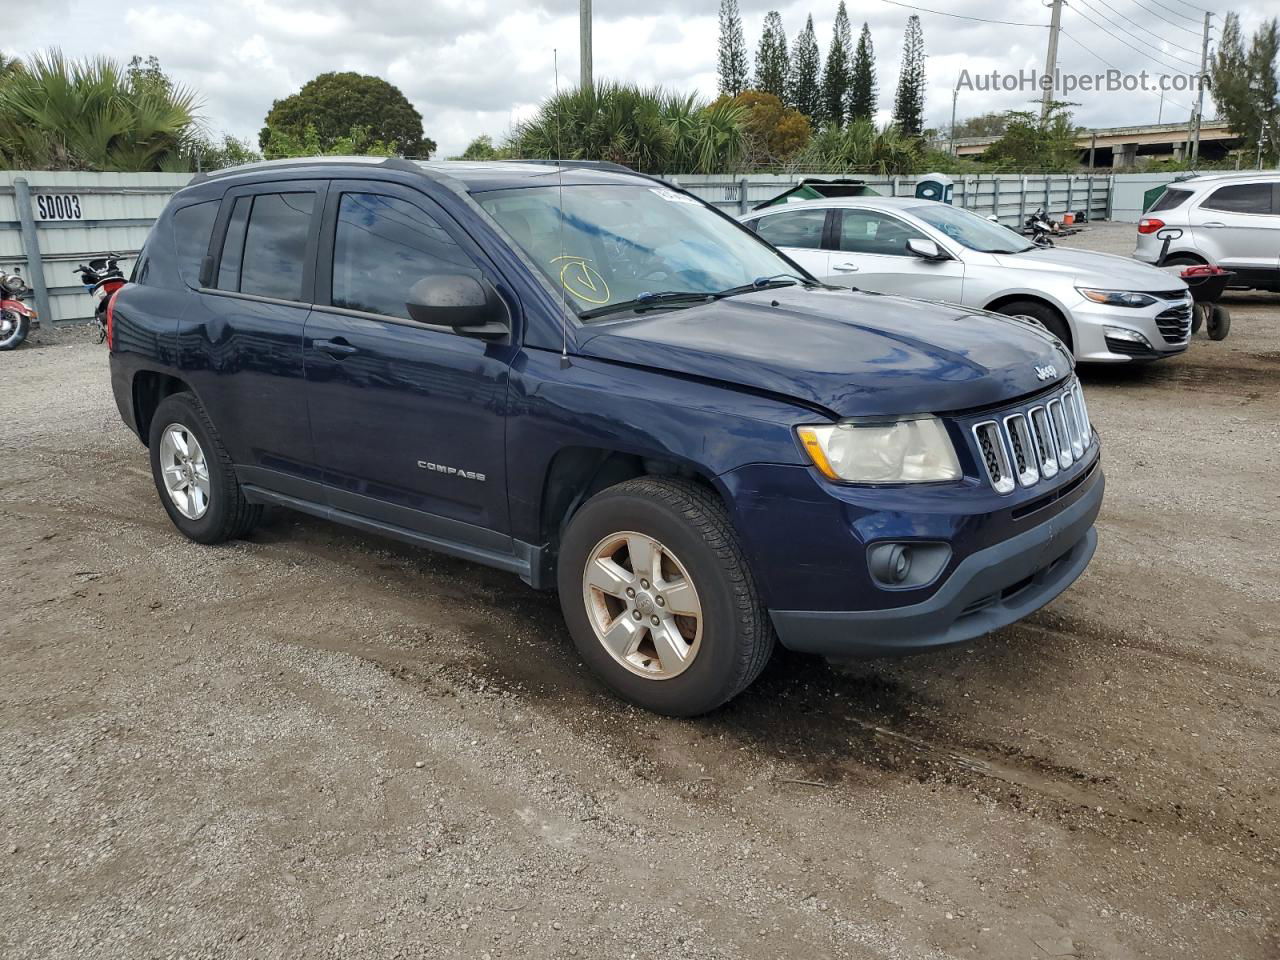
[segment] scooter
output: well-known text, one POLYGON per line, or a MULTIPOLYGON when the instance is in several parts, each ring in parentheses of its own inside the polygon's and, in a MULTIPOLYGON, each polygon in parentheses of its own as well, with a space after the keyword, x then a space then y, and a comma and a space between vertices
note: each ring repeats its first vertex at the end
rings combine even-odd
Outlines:
POLYGON ((39 326, 38 311, 23 301, 23 297, 30 293, 30 289, 25 280, 17 273, 7 273, 0 269, 0 351, 10 350, 14 349, 23 343, 31 330, 39 326))
POLYGON ((124 257, 113 253, 109 253, 73 268, 79 276, 87 291, 97 297, 97 303, 95 309, 95 323, 97 327, 97 342, 101 343, 105 341, 108 333, 106 319, 107 307, 112 295, 128 281, 117 264, 124 257))
POLYGON ((1058 232, 1057 225, 1042 210, 1038 210, 1026 218, 1023 231, 1024 235, 1030 235, 1033 243, 1039 246, 1046 247, 1054 246, 1052 236, 1058 232))

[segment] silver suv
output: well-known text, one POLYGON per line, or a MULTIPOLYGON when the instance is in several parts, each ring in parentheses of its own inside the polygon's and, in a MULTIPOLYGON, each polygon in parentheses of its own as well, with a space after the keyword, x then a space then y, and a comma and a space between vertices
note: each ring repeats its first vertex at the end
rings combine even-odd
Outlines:
POLYGON ((1165 236, 1172 236, 1166 264, 1214 264, 1238 273, 1233 285, 1280 291, 1280 173, 1274 171, 1196 176, 1170 184, 1139 222, 1135 258, 1153 264, 1159 259, 1165 236))
POLYGON ((798 201, 759 209, 743 218, 745 224, 825 282, 867 291, 948 302, 1035 319, 1070 347, 1078 361, 1122 363, 1170 357, 1188 349, 1193 305, 1186 285, 1179 277, 1125 257, 1074 249, 1037 247, 1012 230, 965 210, 934 201, 912 198, 856 197, 798 201))

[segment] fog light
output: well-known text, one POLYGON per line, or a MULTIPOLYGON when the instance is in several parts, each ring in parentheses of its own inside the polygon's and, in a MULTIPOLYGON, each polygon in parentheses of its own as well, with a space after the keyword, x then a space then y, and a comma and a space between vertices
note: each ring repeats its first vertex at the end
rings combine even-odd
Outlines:
POLYGON ((871 551, 870 563, 872 575, 881 582, 896 585, 905 582, 910 574, 912 563, 912 555, 910 546, 897 543, 879 545, 871 551))
POLYGON ((1145 347, 1151 350, 1151 345, 1147 338, 1140 332, 1126 328, 1110 326, 1104 326, 1105 336, 1111 338, 1134 343, 1145 347))

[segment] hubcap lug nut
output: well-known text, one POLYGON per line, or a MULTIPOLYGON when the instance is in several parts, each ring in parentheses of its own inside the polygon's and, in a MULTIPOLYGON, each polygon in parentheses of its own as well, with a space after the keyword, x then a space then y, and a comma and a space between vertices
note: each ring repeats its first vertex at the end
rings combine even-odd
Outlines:
POLYGON ((656 604, 659 606, 665 606, 665 601, 663 597, 657 596, 655 599, 656 604))
POLYGON ((638 610, 633 613, 634 619, 638 620, 642 620, 642 614, 638 610))
POLYGON ((641 585, 643 589, 649 589, 649 583, 646 579, 641 579, 641 585))
POLYGON ((635 589, 628 587, 625 592, 629 598, 635 598, 635 589))
POLYGON ((652 624, 656 626, 661 622, 657 616, 653 616, 651 619, 652 624))

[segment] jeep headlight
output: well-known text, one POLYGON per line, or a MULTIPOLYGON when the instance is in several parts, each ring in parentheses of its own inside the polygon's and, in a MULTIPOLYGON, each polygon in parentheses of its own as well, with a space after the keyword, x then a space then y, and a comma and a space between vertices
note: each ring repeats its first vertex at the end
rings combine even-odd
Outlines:
POLYGON ((1136 308, 1148 306, 1157 302, 1156 298, 1144 293, 1112 290, 1085 288, 1077 288, 1078 292, 1091 301, 1102 305, 1136 308))
POLYGON ((815 466, 829 479, 838 482, 875 484, 949 481, 960 478, 961 472, 953 445, 941 421, 932 415, 889 422, 861 423, 849 421, 832 424, 797 427, 797 432, 802 445, 815 466))

